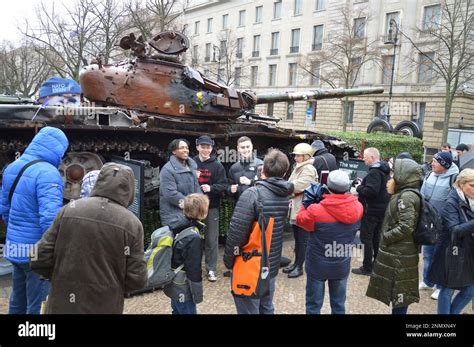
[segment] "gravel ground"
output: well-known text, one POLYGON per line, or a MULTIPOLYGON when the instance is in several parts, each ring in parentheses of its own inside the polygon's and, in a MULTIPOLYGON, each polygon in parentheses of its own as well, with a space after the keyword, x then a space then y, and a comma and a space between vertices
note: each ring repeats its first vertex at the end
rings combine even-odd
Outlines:
MULTIPOLYGON (((198 305, 198 314, 236 314, 235 308, 230 290, 230 279, 222 276, 224 268, 221 261, 218 267, 218 282, 211 283, 204 279, 204 302, 198 305)), ((290 279, 284 274, 280 272, 277 278, 276 291, 274 301, 277 314, 305 314, 305 275, 295 279, 290 279)), ((365 296, 369 278, 365 276, 359 276, 351 274, 349 278, 346 306, 346 314, 388 314, 392 311, 386 305, 365 296)), ((126 299, 124 313, 129 314, 171 314, 170 301, 160 289, 152 293, 146 293, 126 299)), ((420 302, 409 306, 409 314, 433 314, 437 312, 436 301, 430 298, 432 291, 420 291, 420 302)), ((0 313, 5 314, 8 310, 8 298, 11 291, 8 280, 0 280, 0 313)), ((291 258, 293 254, 293 241, 286 241, 284 245, 283 254, 291 258)), ((329 299, 327 291, 322 313, 326 314, 330 313, 329 299)), ((361 259, 353 258, 352 263, 353 267, 361 266, 361 259)), ((463 313, 473 314, 473 306, 468 304, 463 313)), ((420 275, 421 273, 421 261, 420 263, 420 275)), ((221 246, 221 256, 223 251, 221 246)))

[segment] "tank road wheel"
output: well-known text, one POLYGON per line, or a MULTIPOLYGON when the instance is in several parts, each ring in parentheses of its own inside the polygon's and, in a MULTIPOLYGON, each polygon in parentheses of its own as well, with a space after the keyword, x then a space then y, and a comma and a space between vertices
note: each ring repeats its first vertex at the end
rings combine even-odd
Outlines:
POLYGON ((393 132, 393 128, 391 124, 385 120, 381 119, 375 119, 368 125, 367 129, 367 133, 380 132, 393 132))
POLYGON ((412 121, 404 120, 406 121, 402 121, 396 125, 395 130, 395 132, 397 132, 404 135, 413 137, 422 138, 422 132, 417 123, 412 121))

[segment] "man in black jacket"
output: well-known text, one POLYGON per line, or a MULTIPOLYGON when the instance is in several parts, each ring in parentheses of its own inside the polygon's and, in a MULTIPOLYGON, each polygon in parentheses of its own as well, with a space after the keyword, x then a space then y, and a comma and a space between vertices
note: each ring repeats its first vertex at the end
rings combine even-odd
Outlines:
POLYGON ((273 298, 276 278, 279 270, 283 239, 283 228, 289 211, 289 196, 293 190, 292 185, 283 179, 289 168, 289 161, 285 154, 278 150, 273 150, 266 155, 264 160, 261 181, 256 182, 255 186, 248 189, 242 194, 236 206, 231 220, 224 253, 224 262, 227 269, 232 269, 237 250, 242 248, 248 242, 253 223, 258 219, 258 196, 262 202, 264 215, 274 217, 274 225, 269 257, 270 267, 270 293, 265 297, 258 299, 254 299, 246 297, 233 296, 238 314, 274 314, 273 298))
POLYGON ((328 171, 330 172, 338 169, 338 167, 335 156, 330 153, 329 152, 322 141, 316 139, 311 145, 312 149, 315 151, 313 164, 317 171, 320 181, 322 177, 321 172, 324 171, 328 171))
POLYGON ((222 164, 217 160, 215 156, 211 156, 214 144, 214 142, 208 135, 203 135, 196 140, 196 148, 199 154, 193 158, 197 164, 199 175, 198 181, 203 193, 209 197, 210 202, 208 215, 204 222, 206 226, 205 233, 205 244, 204 251, 205 255, 206 269, 209 281, 214 282, 217 280, 216 274, 218 251, 219 223, 219 208, 221 196, 226 192, 228 185, 225 170, 222 164))
POLYGON ((367 148, 364 152, 364 162, 369 167, 369 171, 360 184, 356 189, 359 196, 359 200, 364 207, 364 215, 362 219, 360 233, 360 239, 364 247, 364 252, 363 267, 352 269, 352 273, 362 275, 369 275, 372 273, 373 265, 378 252, 382 225, 386 209, 390 199, 386 186, 387 182, 390 177, 390 168, 387 162, 380 160, 380 152, 375 148, 367 148))
POLYGON ((239 161, 232 165, 229 171, 229 181, 230 185, 228 191, 237 201, 241 194, 247 189, 254 185, 259 178, 259 168, 263 164, 262 160, 256 157, 253 150, 253 145, 250 138, 243 136, 237 140, 237 149, 239 157, 239 161))

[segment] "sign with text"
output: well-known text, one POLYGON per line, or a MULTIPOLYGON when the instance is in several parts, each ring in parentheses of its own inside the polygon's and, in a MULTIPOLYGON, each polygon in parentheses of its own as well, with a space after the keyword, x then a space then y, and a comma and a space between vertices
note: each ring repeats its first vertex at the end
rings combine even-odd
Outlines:
POLYGON ((357 178, 364 178, 367 174, 369 169, 365 164, 363 160, 355 159, 352 159, 348 160, 338 160, 338 164, 339 168, 340 169, 344 171, 348 174, 351 181, 352 181, 357 178))
POLYGON ((127 166, 131 168, 134 174, 135 180, 135 194, 133 203, 127 208, 133 213, 143 222, 144 210, 144 165, 141 161, 133 160, 126 160, 120 157, 113 156, 111 161, 117 163, 127 166))

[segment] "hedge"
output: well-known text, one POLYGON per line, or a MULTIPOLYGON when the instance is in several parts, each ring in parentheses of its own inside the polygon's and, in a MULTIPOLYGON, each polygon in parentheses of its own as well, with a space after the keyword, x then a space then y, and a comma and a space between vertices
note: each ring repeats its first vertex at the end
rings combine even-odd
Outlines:
POLYGON ((382 159, 388 159, 392 157, 396 157, 400 152, 409 152, 418 163, 422 163, 424 153, 422 140, 418 138, 395 134, 383 133, 350 132, 335 131, 334 132, 330 132, 330 134, 343 140, 352 145, 361 153, 365 148, 374 147, 380 151, 382 159))

